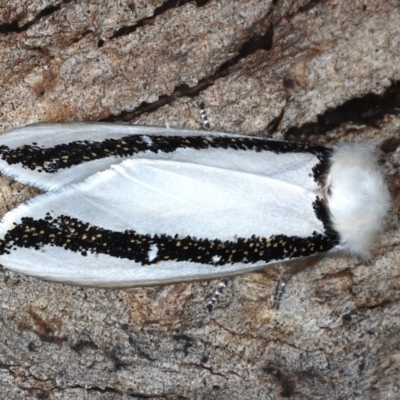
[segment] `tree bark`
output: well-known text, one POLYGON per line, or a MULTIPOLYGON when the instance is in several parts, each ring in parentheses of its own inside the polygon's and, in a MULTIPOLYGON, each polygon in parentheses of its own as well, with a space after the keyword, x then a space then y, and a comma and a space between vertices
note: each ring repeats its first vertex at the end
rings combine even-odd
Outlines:
MULTIPOLYGON (((213 130, 278 137, 327 145, 352 140, 370 139, 394 161, 400 163, 400 83, 400 2, 396 0, 283 0, 199 1, 125 0, 120 1, 0 0, 0 131, 40 121, 104 120, 114 122, 202 129, 197 103, 203 99, 213 130)), ((84 288, 44 282, 0 268, 0 397, 6 399, 284 399, 400 399, 400 253, 398 228, 400 173, 395 164, 387 172, 393 199, 392 209, 384 230, 373 250, 373 267, 346 256, 327 257, 294 274, 282 298, 279 312, 271 308, 277 280, 287 272, 283 266, 232 278, 224 296, 209 316, 204 307, 219 283, 215 281, 119 290, 84 288)), ((39 192, 1 176, 2 214, 39 192)))

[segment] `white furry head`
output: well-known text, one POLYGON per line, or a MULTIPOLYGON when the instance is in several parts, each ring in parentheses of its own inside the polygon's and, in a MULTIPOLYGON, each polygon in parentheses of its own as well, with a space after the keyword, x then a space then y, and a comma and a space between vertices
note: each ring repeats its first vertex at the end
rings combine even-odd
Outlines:
POLYGON ((339 248, 365 259, 369 258, 369 250, 381 228, 382 224, 390 206, 390 195, 383 175, 378 166, 379 150, 368 144, 353 143, 334 146, 331 158, 331 164, 327 179, 327 196, 326 196, 333 227, 340 236, 340 243, 339 248))

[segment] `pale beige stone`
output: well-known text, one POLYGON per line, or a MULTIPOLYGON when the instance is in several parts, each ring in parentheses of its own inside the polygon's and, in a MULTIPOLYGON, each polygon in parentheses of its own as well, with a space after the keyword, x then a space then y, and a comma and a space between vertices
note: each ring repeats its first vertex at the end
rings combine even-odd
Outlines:
MULTIPOLYGON (((264 134, 274 118, 278 128, 274 135, 321 144, 364 139, 372 140, 399 163, 399 101, 385 102, 355 114, 356 120, 347 121, 343 111, 336 113, 336 129, 315 122, 327 119, 326 111, 369 93, 380 95, 400 77, 400 3, 396 1, 276 1, 268 0, 185 2, 160 9, 163 1, 32 1, 0 1, 0 22, 7 34, 0 34, 0 128, 4 130, 38 121, 101 120, 201 128, 197 102, 204 99, 211 123, 216 129, 251 134, 264 134), (257 36, 263 38, 258 49, 248 51, 257 36), (35 19, 48 6, 55 7, 48 15, 35 19), (7 26, 15 20, 20 29, 7 26)), ((373 252, 373 267, 347 257, 329 257, 294 274, 283 297, 279 312, 271 309, 276 282, 286 269, 278 267, 234 278, 212 314, 207 316, 204 306, 219 282, 213 281, 121 290, 82 288, 44 282, 0 268, 0 397, 6 399, 157 399, 399 399, 400 364, 399 311, 400 288, 399 215, 400 171, 391 165, 388 178, 393 197, 392 213, 373 252)), ((2 176, 0 184, 1 214, 39 192, 2 176)), ((399 97, 400 89, 393 85, 392 90, 399 97)))

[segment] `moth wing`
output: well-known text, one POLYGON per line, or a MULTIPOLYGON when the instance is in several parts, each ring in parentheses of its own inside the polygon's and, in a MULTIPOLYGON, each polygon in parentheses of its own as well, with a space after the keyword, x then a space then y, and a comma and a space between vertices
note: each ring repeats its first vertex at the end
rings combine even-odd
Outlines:
POLYGON ((239 273, 289 259, 294 249, 278 238, 286 237, 289 243, 309 243, 309 239, 316 235, 324 236, 323 223, 318 219, 314 209, 317 196, 314 192, 289 182, 257 174, 182 162, 159 160, 129 159, 76 185, 69 186, 57 192, 42 195, 6 214, 0 225, 2 252, 0 261, 6 268, 44 279, 89 286, 120 287, 138 286, 216 277, 239 273))
MULTIPOLYGON (((274 143, 270 140, 215 132, 211 132, 101 123, 56 123, 54 124, 36 124, 10 131, 0 136, 0 171, 5 174, 27 184, 49 191, 57 190, 68 185, 81 182, 96 172, 103 171, 127 158, 135 158, 178 161, 270 176, 298 184, 314 191, 317 187, 316 181, 310 178, 310 172, 319 161, 315 155, 308 152, 286 153, 263 150, 261 144, 274 143), (245 146, 240 140, 247 141, 245 146)), ((286 142, 281 142, 284 147, 286 142)))
MULTIPOLYGON (((123 159, 128 157, 112 156, 100 153, 93 157, 95 149, 85 152, 84 148, 90 143, 97 145, 106 149, 106 143, 111 140, 117 140, 130 135, 169 135, 168 129, 155 127, 144 127, 133 125, 125 125, 102 123, 73 122, 69 123, 39 123, 11 130, 1 135, 0 140, 0 172, 14 178, 23 183, 38 187, 44 190, 57 190, 69 184, 81 182, 94 173, 105 170, 114 164, 119 163, 123 159), (74 154, 79 148, 80 154, 74 154), (72 158, 72 165, 67 161, 72 158)), ((181 130, 182 134, 190 135, 197 131, 189 131, 181 130)))

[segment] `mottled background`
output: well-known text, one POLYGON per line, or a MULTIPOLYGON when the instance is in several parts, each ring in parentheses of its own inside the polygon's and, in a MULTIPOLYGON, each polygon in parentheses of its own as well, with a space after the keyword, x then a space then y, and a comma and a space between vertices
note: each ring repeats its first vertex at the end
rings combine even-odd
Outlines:
MULTIPOLYGON (((201 128, 197 102, 204 99, 213 129, 329 144, 341 141, 369 139, 382 149, 390 161, 400 162, 400 0, 247 0, 173 1, 151 0, 0 0, 0 131, 39 121, 91 120, 193 128, 201 128)), ((372 253, 374 263, 371 267, 349 257, 327 258, 293 275, 278 312, 271 309, 274 290, 285 269, 277 267, 231 279, 225 296, 210 316, 205 313, 205 304, 219 283, 214 281, 120 290, 80 288, 38 281, 0 268, 0 394, 2 399, 302 399, 400 399, 400 318, 399 211, 400 171, 389 163, 388 180, 393 196, 392 212, 372 253)), ((2 176, 0 189, 2 214, 38 192, 2 176)))

